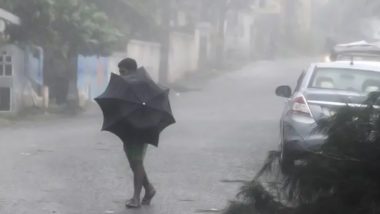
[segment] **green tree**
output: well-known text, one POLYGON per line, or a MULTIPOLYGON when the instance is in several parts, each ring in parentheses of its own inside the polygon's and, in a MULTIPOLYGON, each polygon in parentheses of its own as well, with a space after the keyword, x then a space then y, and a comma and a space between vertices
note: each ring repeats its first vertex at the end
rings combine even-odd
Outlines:
POLYGON ((69 81, 75 86, 76 78, 76 71, 75 60, 78 54, 87 55, 109 55, 122 35, 110 22, 107 15, 98 9, 95 4, 84 0, 32 0, 28 1, 18 0, 1 0, 5 7, 20 17, 22 21, 21 27, 15 27, 10 29, 9 33, 13 41, 22 44, 33 44, 43 47, 46 53, 46 64, 45 68, 46 76, 52 90, 52 94, 61 102, 65 102, 67 97, 69 81), (57 82, 64 83, 62 88, 55 88, 57 82))
POLYGON ((170 29, 170 22, 172 11, 172 0, 115 0, 111 1, 97 0, 87 0, 94 3, 104 10, 114 22, 118 25, 122 32, 128 36, 123 41, 125 45, 130 38, 158 42, 161 44, 160 82, 165 83, 167 74, 168 66, 169 37, 170 29))
POLYGON ((86 0, 97 5, 99 9, 100 9, 108 15, 110 20, 114 23, 122 33, 126 35, 123 41, 124 46, 127 41, 131 38, 147 40, 154 41, 158 40, 157 36, 158 26, 158 8, 159 8, 157 0, 114 0, 110 1, 98 0, 86 0))
MULTIPOLYGON (((223 58, 224 22, 226 18, 226 14, 228 10, 238 10, 246 8, 254 1, 252 0, 195 0, 190 3, 188 0, 114 0, 113 3, 106 2, 99 0, 92 0, 102 4, 102 8, 108 7, 108 11, 118 11, 115 7, 130 12, 129 14, 120 12, 121 13, 116 15, 119 17, 124 16, 123 20, 119 21, 121 27, 123 25, 123 21, 130 20, 128 28, 128 33, 131 37, 158 42, 161 44, 160 82, 166 83, 167 79, 167 72, 169 68, 168 62, 169 58, 169 42, 170 33, 173 29, 171 24, 175 23, 176 11, 181 10, 185 12, 189 17, 193 16, 195 24, 198 21, 203 21, 210 22, 215 28, 215 33, 218 43, 216 52, 218 54, 216 62, 223 62, 223 58), (198 7, 194 5, 200 5, 200 11, 191 11, 198 7), (188 7, 189 3, 192 7, 188 7)), ((187 30, 191 29, 191 27, 187 26, 187 30)))

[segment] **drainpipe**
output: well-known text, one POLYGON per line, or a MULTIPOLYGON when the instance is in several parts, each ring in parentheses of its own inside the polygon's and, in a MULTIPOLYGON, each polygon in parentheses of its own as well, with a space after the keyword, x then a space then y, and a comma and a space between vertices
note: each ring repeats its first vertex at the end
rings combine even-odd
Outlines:
POLYGON ((42 79, 42 85, 44 85, 43 73, 44 57, 44 51, 42 47, 36 46, 38 47, 35 47, 38 52, 39 56, 40 56, 39 63, 39 73, 43 76, 41 77, 42 79))
POLYGON ((171 14, 172 8, 171 1, 173 0, 165 0, 162 4, 162 18, 161 29, 162 31, 160 37, 161 48, 160 51, 160 57, 159 78, 159 82, 164 85, 167 85, 170 79, 169 75, 170 63, 169 65, 170 57, 170 47, 171 19, 171 14))

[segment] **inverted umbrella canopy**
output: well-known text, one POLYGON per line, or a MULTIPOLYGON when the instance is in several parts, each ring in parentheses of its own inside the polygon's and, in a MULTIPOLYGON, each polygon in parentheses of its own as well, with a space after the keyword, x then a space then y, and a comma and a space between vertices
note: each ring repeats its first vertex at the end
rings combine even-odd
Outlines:
POLYGON ((144 69, 140 68, 137 72, 125 76, 121 76, 114 74, 111 75, 110 83, 104 93, 95 99, 103 111, 104 120, 102 130, 108 131, 115 134, 119 137, 126 143, 147 143, 158 146, 159 134, 167 127, 175 122, 172 112, 169 100, 169 90, 159 86, 149 77, 144 69))

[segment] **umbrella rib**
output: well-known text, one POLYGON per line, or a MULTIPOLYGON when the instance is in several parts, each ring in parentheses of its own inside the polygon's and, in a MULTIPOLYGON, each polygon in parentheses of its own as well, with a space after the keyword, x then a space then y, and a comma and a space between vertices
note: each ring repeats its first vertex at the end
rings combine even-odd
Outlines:
MULTIPOLYGON (((120 115, 120 119, 119 119, 115 121, 114 120, 114 124, 121 122, 123 119, 129 115, 134 114, 134 112, 138 111, 140 109, 135 108, 137 109, 132 110, 132 111, 125 114, 120 115)), ((171 115, 164 111, 156 110, 158 109, 151 108, 151 110, 161 113, 166 114, 167 117, 170 117, 171 115)))
MULTIPOLYGON (((163 94, 167 93, 167 91, 161 91, 160 93, 156 94, 157 95, 151 97, 150 100, 150 101, 155 99, 160 96, 165 95, 163 94)), ((157 108, 153 106, 150 106, 148 105, 150 108, 161 112, 169 113, 171 113, 164 110, 157 108)))
MULTIPOLYGON (((107 97, 105 98, 100 98, 103 100, 110 100, 126 102, 139 105, 143 102, 140 101, 135 101, 137 102, 132 101, 119 98, 115 98, 107 97)), ((170 113, 166 111, 149 105, 149 102, 147 103, 149 108, 160 112, 163 112, 170 113)), ((152 100, 158 97, 163 95, 163 94, 167 92, 165 91, 164 91, 150 98, 150 100, 152 100)))
MULTIPOLYGON (((118 101, 127 102, 132 104, 141 105, 141 102, 135 102, 127 100, 125 100, 117 98, 102 98, 102 100, 109 100, 118 101)), ((153 110, 160 112, 163 112, 168 113, 168 112, 152 106, 147 105, 149 106, 146 106, 153 110)))
POLYGON ((128 78, 117 75, 113 75, 110 82, 113 81, 112 87, 109 86, 103 94, 95 99, 101 107, 104 105, 105 109, 102 108, 104 116, 103 129, 104 130, 112 131, 114 125, 120 126, 121 130, 118 131, 124 132, 122 127, 134 129, 134 128, 153 129, 160 133, 166 126, 176 122, 172 114, 169 99, 169 90, 160 87, 148 77, 149 82, 136 82, 140 78, 128 78), (107 111, 110 117, 106 121, 106 113, 107 111), (115 108, 112 107, 116 104, 115 108))

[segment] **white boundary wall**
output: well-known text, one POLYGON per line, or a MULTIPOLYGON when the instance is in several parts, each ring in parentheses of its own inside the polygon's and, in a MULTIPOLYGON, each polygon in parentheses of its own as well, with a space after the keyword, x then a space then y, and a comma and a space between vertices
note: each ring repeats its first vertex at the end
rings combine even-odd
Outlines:
POLYGON ((198 34, 194 34, 194 35, 177 32, 172 32, 170 36, 169 64, 168 81, 173 82, 183 77, 187 74, 195 71, 198 69, 199 53, 199 38, 198 34))
POLYGON ((161 48, 160 44, 156 43, 142 41, 136 40, 132 40, 128 43, 127 48, 127 56, 135 59, 138 63, 139 67, 141 66, 145 67, 148 72, 151 76, 154 81, 158 81, 159 77, 160 55, 160 48, 161 48))

